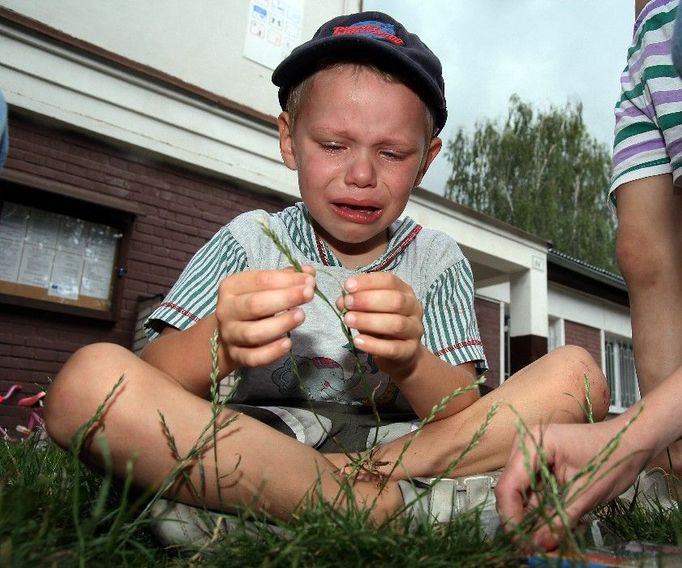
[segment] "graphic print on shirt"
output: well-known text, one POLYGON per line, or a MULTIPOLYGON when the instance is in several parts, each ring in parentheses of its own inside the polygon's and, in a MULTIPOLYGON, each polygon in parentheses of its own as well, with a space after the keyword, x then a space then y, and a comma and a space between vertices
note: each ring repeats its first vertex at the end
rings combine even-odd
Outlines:
MULTIPOLYGON (((306 357, 294 354, 285 360, 283 364, 272 373, 272 380, 282 395, 288 397, 303 396, 311 400, 321 400, 348 404, 360 402, 369 406, 372 397, 377 405, 384 405, 395 401, 398 393, 397 388, 389 381, 381 380, 379 370, 371 355, 359 351, 360 360, 349 377, 341 364, 329 357, 306 357), (295 367, 291 358, 295 359, 295 367), (300 377, 296 377, 296 369, 300 377)), ((350 350, 350 343, 343 347, 350 350)))

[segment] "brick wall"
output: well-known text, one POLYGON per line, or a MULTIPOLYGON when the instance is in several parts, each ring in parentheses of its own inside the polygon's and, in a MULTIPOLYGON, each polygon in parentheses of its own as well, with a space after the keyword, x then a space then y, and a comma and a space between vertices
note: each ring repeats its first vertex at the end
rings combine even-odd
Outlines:
POLYGON ((489 368, 486 374, 486 384, 491 387, 499 386, 500 382, 500 334, 502 333, 500 327, 500 312, 499 303, 479 298, 475 298, 475 309, 482 341, 489 368))
POLYGON ((566 320, 564 324, 565 345, 578 345, 590 352, 598 364, 601 365, 601 354, 602 348, 600 330, 589 326, 566 320))
MULTIPOLYGON (((166 293, 192 255, 218 228, 241 212, 258 208, 274 211, 282 208, 286 203, 273 197, 266 197, 242 190, 226 182, 207 177, 194 172, 137 155, 134 149, 119 149, 83 135, 47 127, 15 115, 10 115, 10 152, 6 167, 139 204, 144 214, 136 219, 132 233, 118 321, 113 324, 39 310, 20 309, 0 304, 0 394, 4 394, 12 383, 23 384, 25 394, 31 394, 45 387, 71 353, 87 343, 106 341, 132 347, 138 298, 166 293)), ((27 420, 29 410, 15 405, 16 396, 0 405, 0 427, 11 428, 27 420)))

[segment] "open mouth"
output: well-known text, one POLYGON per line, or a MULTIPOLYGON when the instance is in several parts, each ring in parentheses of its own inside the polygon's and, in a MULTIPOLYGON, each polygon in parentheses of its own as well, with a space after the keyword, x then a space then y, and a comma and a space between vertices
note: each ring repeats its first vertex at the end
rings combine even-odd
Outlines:
POLYGON ((339 203, 337 204, 333 204, 337 207, 347 209, 354 211, 370 213, 377 212, 380 208, 372 206, 339 203))
POLYGON ((382 208, 372 205, 367 204, 345 203, 332 203, 332 207, 337 214, 343 218, 354 222, 363 223, 371 223, 380 217, 382 213, 382 208))

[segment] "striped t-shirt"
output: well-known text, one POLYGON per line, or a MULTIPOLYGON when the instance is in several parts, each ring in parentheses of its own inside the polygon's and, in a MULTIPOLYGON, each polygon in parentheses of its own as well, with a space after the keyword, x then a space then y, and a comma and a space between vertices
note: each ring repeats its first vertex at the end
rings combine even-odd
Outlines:
POLYGON ((614 191, 623 183, 655 175, 672 173, 675 183, 679 183, 682 161, 682 81, 673 65, 671 55, 671 41, 677 9, 678 0, 651 0, 644 8, 635 22, 632 45, 629 50, 627 65, 621 77, 622 95, 615 108, 616 121, 613 158, 613 174, 610 189, 611 199, 615 201, 614 191))
MULTIPOLYGON (((254 211, 240 215, 222 229, 197 252, 160 306, 151 315, 145 326, 152 340, 165 324, 183 330, 216 310, 218 283, 226 276, 249 269, 275 269, 289 267, 289 262, 262 231, 257 221, 264 220, 300 263, 314 266, 317 270, 316 285, 333 304, 341 294, 343 282, 353 274, 386 271, 393 273, 411 286, 424 308, 424 329, 423 342, 429 350, 454 365, 470 361, 485 361, 473 306, 474 289, 471 268, 456 242, 443 233, 423 228, 408 217, 393 223, 389 230, 390 241, 385 253, 367 266, 355 269, 344 268, 332 251, 313 229, 305 205, 298 203, 276 214, 254 211)), ((264 367, 238 370, 241 378, 232 401, 250 403, 280 403, 285 400, 306 399, 352 404, 365 404, 372 392, 376 402, 387 409, 403 409, 405 405, 394 386, 366 353, 356 359, 331 307, 316 297, 303 307, 306 317, 304 323, 292 332, 293 352, 302 383, 297 377, 290 358, 286 357, 264 367)))

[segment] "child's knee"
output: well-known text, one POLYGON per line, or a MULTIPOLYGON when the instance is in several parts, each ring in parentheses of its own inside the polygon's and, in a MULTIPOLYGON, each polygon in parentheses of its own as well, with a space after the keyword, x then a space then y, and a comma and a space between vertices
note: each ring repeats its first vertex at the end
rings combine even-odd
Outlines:
POLYGON ((581 402, 587 403, 589 398, 589 405, 592 409, 592 414, 595 421, 600 421, 606 416, 610 402, 610 393, 607 379, 593 356, 585 348, 574 345, 566 345, 552 352, 563 359, 563 364, 567 367, 570 384, 569 392, 581 402))
POLYGON ((64 447, 68 446, 77 429, 94 414, 98 405, 102 402, 115 383, 117 376, 116 369, 122 367, 121 363, 132 354, 119 345, 103 343, 82 347, 70 357, 59 372, 50 386, 45 401, 44 416, 47 432, 55 442, 64 447))

